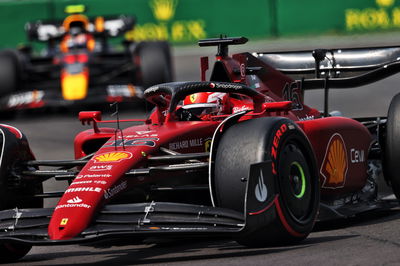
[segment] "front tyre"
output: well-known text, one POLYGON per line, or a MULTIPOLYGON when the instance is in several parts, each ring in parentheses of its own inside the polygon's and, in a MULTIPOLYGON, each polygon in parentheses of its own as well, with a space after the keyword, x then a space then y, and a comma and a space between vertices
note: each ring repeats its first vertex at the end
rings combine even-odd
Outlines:
POLYGON ((264 246, 295 243, 306 238, 312 229, 318 212, 320 191, 318 174, 313 151, 307 138, 295 123, 285 118, 274 117, 248 120, 230 127, 224 134, 217 148, 215 160, 215 176, 214 183, 216 202, 216 206, 233 209, 243 213, 245 205, 246 182, 243 182, 243 178, 248 176, 250 171, 250 165, 268 160, 272 161, 272 169, 269 176, 277 181, 277 199, 274 204, 276 213, 274 220, 270 224, 265 224, 256 229, 251 229, 237 241, 242 244, 248 246, 264 246))
MULTIPOLYGON (((34 197, 35 194, 41 194, 43 190, 41 182, 33 180, 28 181, 18 177, 17 173, 26 169, 24 162, 34 159, 25 136, 17 129, 13 127, 1 124, 0 129, 0 210, 19 208, 43 208, 43 199, 34 197)), ((18 243, 11 242, 9 243, 0 243, 0 261, 9 262, 15 261, 25 256, 30 250, 32 246, 18 243)))
POLYGON ((3 263, 9 263, 14 262, 22 258, 31 250, 32 246, 18 243, 4 243, 0 244, 0 261, 3 263))

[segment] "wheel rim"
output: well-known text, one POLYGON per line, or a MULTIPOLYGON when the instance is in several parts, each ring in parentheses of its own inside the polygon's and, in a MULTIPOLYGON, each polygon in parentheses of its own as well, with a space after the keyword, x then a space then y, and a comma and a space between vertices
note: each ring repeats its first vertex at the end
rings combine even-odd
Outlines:
POLYGON ((310 216, 312 209, 312 203, 313 203, 310 174, 306 160, 301 152, 295 144, 288 144, 283 149, 281 155, 279 169, 280 191, 280 195, 289 214, 293 220, 301 224, 307 222, 310 216))
POLYGON ((306 180, 303 168, 302 167, 298 162, 293 162, 291 165, 290 169, 290 173, 289 180, 292 186, 292 193, 293 193, 295 197, 300 199, 304 196, 306 188, 306 180))

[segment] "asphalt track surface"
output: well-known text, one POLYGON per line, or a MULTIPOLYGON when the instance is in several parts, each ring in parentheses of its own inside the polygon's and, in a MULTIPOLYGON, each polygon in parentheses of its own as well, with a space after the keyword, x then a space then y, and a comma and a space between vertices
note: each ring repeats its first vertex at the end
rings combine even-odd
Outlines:
MULTIPOLYGON (((230 240, 206 239, 157 240, 141 245, 129 245, 105 247, 92 247, 75 245, 63 246, 34 247, 26 257, 14 265, 68 265, 72 264, 87 265, 93 264, 120 265, 264 265, 400 265, 400 210, 394 210, 370 214, 346 220, 339 220, 317 225, 313 233, 300 245, 268 248, 245 248, 230 240)), ((62 111, 55 112, 48 111, 39 114, 24 113, 12 121, 3 121, 21 129, 28 137, 32 149, 38 159, 63 159, 72 158, 73 154, 72 142, 75 134, 86 128, 79 123, 75 111, 62 111)), ((400 74, 369 86, 343 91, 331 91, 330 110, 340 110, 344 115, 354 117, 386 115, 390 99, 399 91, 400 74)), ((400 38, 396 38, 393 33, 375 36, 362 36, 310 38, 300 38, 252 42, 232 51, 271 51, 339 47, 392 45, 400 44, 400 38)), ((204 48, 182 47, 175 50, 176 80, 199 80, 199 56, 216 54, 214 48, 204 48)), ((322 110, 323 93, 315 91, 306 95, 305 102, 322 110)), ((46 182, 45 187, 47 191, 65 190, 66 182, 46 182)), ((147 114, 138 108, 122 112, 123 117, 143 117, 147 114)), ((46 206, 54 206, 56 201, 46 201, 46 206)))

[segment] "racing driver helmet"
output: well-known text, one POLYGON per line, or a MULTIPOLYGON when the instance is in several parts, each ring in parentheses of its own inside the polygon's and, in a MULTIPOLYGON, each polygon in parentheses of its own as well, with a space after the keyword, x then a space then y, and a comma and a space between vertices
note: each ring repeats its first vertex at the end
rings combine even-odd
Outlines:
POLYGON ((224 108, 227 103, 228 95, 227 93, 217 92, 200 92, 202 93, 197 93, 186 96, 184 100, 182 108, 190 111, 193 115, 200 116, 208 114, 216 115, 221 114, 226 112, 225 108, 224 108))
POLYGON ((67 16, 63 22, 63 27, 65 31, 73 35, 76 35, 80 33, 84 33, 88 31, 89 25, 89 20, 85 15, 79 14, 75 14, 73 15, 67 16))

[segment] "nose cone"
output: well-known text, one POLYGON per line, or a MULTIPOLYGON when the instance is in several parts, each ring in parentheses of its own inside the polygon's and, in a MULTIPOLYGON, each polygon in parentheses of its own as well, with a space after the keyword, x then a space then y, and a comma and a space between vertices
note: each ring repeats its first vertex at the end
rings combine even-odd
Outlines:
POLYGON ((66 240, 77 236, 89 225, 92 220, 95 209, 99 207, 99 203, 102 201, 103 195, 103 189, 99 187, 77 187, 74 182, 70 185, 73 187, 68 188, 56 207, 51 218, 48 229, 48 234, 51 240, 66 240))
POLYGON ((78 235, 87 227, 90 222, 92 215, 91 205, 89 208, 85 207, 81 207, 71 208, 70 210, 62 209, 58 209, 54 212, 49 225, 48 230, 48 234, 51 240, 65 240, 70 239, 78 235))

